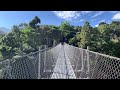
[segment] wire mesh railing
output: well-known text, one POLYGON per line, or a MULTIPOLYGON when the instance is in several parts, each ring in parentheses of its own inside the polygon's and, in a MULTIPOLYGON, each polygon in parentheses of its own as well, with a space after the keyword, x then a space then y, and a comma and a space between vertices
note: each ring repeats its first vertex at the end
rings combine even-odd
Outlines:
POLYGON ((69 59, 72 65, 77 78, 82 79, 82 78, 85 79, 83 78, 94 79, 120 79, 120 58, 113 57, 108 55, 106 55, 99 53, 87 50, 87 49, 78 48, 67 44, 65 44, 66 52, 69 57, 69 59))
POLYGON ((87 68, 86 55, 86 50, 85 50, 78 48, 77 48, 73 46, 71 46, 67 44, 65 44, 64 48, 65 46, 65 51, 67 54, 71 64, 73 68, 74 72, 76 76, 76 78, 80 79, 81 78, 87 78, 87 73, 86 75, 87 68))
MULTIPOLYGON (((97 54, 96 55, 96 61, 94 65, 94 68, 89 67, 91 68, 91 78, 96 79, 120 79, 120 59, 118 58, 113 57, 105 55, 99 53, 97 54)), ((95 52, 91 52, 89 53, 93 53, 95 52)))
POLYGON ((61 79, 59 78, 70 79, 70 78, 77 79, 120 79, 120 59, 118 58, 102 54, 96 52, 90 51, 87 49, 78 48, 67 44, 65 43, 64 45, 58 44, 57 46, 49 48, 45 47, 41 50, 40 48, 39 51, 33 53, 17 58, 0 62, 0 79, 53 79, 61 79), (57 71, 58 67, 60 69, 57 71), (62 71, 59 70, 62 69, 62 71), (56 67, 57 69, 55 70, 56 67), (67 78, 66 77, 67 74, 67 78), (65 65, 62 65, 63 64, 65 65), (56 66, 57 64, 57 67, 56 66))
POLYGON ((9 60, 7 60, 0 62, 0 79, 39 79, 50 78, 50 76, 52 73, 60 50, 60 45, 57 45, 57 46, 53 48, 54 47, 50 48, 45 48, 42 50, 40 50, 36 52, 23 56, 13 59, 9 60))

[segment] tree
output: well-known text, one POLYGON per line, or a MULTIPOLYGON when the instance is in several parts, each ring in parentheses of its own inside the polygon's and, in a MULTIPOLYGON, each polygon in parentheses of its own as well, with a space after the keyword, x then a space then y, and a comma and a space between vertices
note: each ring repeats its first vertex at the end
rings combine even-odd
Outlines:
POLYGON ((19 25, 19 29, 21 30, 25 28, 25 27, 29 25, 26 23, 22 23, 20 24, 19 25))
POLYGON ((120 22, 118 21, 112 21, 112 22, 109 26, 111 33, 110 31, 111 37, 111 38, 114 42, 115 41, 117 40, 118 42, 118 37, 120 37, 120 22))
POLYGON ((34 32, 32 28, 29 26, 26 27, 22 30, 21 31, 22 34, 21 35, 23 48, 23 50, 25 46, 26 47, 25 45, 27 45, 34 48, 38 45, 36 44, 39 44, 39 41, 37 36, 38 36, 36 32, 34 32))
POLYGON ((65 21, 63 22, 62 22, 60 26, 61 34, 62 37, 61 38, 65 37, 66 39, 66 43, 68 43, 70 38, 74 37, 76 33, 75 29, 74 31, 74 26, 71 26, 69 22, 65 21))
POLYGON ((80 43, 79 47, 87 48, 87 46, 91 46, 91 39, 92 31, 92 27, 88 24, 90 23, 86 21, 84 24, 84 26, 82 28, 80 35, 80 43))
POLYGON ((52 25, 41 25, 41 30, 42 28, 41 32, 41 36, 40 34, 41 41, 43 41, 43 44, 49 45, 47 46, 49 47, 53 45, 53 41, 54 42, 58 43, 60 41, 61 35, 61 30, 59 30, 59 27, 52 25))
POLYGON ((2 60, 11 59, 15 54, 15 52, 13 48, 5 45, 1 45, 0 50, 1 54, 1 58, 2 60))
POLYGON ((61 22, 60 29, 61 30, 70 30, 71 29, 70 24, 69 22, 65 21, 63 22, 61 22))
POLYGON ((33 20, 29 22, 29 26, 35 29, 35 28, 39 27, 38 24, 41 23, 40 17, 39 19, 38 16, 35 16, 33 20))
POLYGON ((19 47, 20 45, 20 44, 17 40, 13 32, 10 33, 2 38, 2 45, 7 45, 7 46, 15 48, 15 47, 19 47))
POLYGON ((101 22, 97 28, 98 29, 100 33, 104 33, 108 28, 109 25, 107 23, 103 22, 101 22))
POLYGON ((80 42, 80 36, 79 38, 80 34, 79 36, 80 33, 77 33, 74 37, 69 39, 69 44, 74 46, 78 47, 78 45, 80 42))
POLYGON ((73 28, 76 32, 80 32, 82 28, 81 26, 76 26, 73 28))

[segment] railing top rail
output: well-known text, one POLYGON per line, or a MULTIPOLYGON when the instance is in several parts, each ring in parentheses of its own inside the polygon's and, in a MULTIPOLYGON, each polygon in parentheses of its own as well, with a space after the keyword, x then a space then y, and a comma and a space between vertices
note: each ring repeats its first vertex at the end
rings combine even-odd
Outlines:
MULTIPOLYGON (((17 59, 18 59, 31 55, 41 52, 52 49, 53 48, 58 46, 59 45, 61 44, 57 44, 56 46, 51 47, 38 51, 34 52, 21 56, 18 58, 17 59)), ((13 59, 9 59, 2 61, 0 61, 0 63, 5 62, 9 60, 12 60, 17 58, 11 58, 13 59)))
POLYGON ((120 58, 108 55, 99 53, 98 52, 90 51, 89 52, 101 55, 112 59, 120 60, 120 58))
MULTIPOLYGON (((98 52, 90 51, 89 49, 89 52, 101 55, 112 59, 120 60, 120 58, 108 55, 104 54, 102 54, 98 52)), ((79 49, 81 49, 87 51, 87 49, 80 48, 70 45, 72 47, 79 49)), ((69 44, 64 43, 67 45, 69 45, 69 44)))
POLYGON ((39 51, 33 52, 32 53, 21 56, 22 57, 24 57, 34 54, 41 52, 52 49, 53 48, 58 46, 60 44, 55 45, 57 46, 50 47, 39 51))

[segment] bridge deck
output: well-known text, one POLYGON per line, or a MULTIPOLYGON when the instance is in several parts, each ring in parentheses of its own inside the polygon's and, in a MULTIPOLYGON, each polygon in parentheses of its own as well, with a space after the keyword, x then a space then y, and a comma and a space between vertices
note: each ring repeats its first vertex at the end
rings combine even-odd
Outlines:
POLYGON ((56 65, 54 69, 54 71, 51 77, 51 79, 76 79, 76 77, 70 62, 67 55, 64 50, 64 46, 61 46, 61 50, 59 56, 57 60, 56 65))

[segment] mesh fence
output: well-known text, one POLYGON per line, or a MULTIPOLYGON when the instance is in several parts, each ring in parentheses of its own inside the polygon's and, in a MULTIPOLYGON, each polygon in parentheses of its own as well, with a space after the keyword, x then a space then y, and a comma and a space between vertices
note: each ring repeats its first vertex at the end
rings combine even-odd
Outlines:
POLYGON ((40 72, 39 76, 40 74, 41 76, 40 75, 41 79, 46 79, 47 77, 47 79, 51 78, 51 76, 54 71, 55 66, 57 59, 59 55, 61 45, 59 43, 59 45, 51 49, 47 50, 41 52, 40 66, 40 70, 39 68, 40 72))
POLYGON ((42 50, 24 56, 9 60, 7 60, 0 62, 0 79, 50 79, 54 78, 58 79, 62 78, 67 79, 73 78, 74 79, 120 79, 120 59, 118 58, 102 54, 91 51, 85 49, 79 48, 66 44, 62 45, 60 44, 53 48, 45 48, 42 50))
POLYGON ((87 68, 88 70, 87 66, 87 62, 86 58, 87 58, 86 50, 77 48, 73 46, 71 46, 67 44, 65 44, 65 51, 68 56, 68 57, 73 68, 74 72, 76 76, 76 78, 80 79, 81 78, 87 78, 87 68))
POLYGON ((39 79, 50 78, 51 75, 53 71, 54 65, 55 67, 56 60, 58 56, 59 52, 60 48, 59 50, 60 45, 55 46, 57 47, 42 50, 34 53, 31 53, 31 54, 16 58, 17 59, 7 60, 0 62, 0 79, 39 79))
POLYGON ((79 48, 66 44, 65 45, 65 49, 67 50, 65 50, 67 54, 69 57, 69 59, 72 65, 77 78, 82 79, 82 78, 85 79, 85 78, 88 79, 120 79, 120 59, 118 58, 106 55, 91 51, 85 49, 79 48))
POLYGON ((10 77, 9 73, 11 68, 10 65, 10 60, 8 60, 0 62, 0 79, 5 79, 3 78, 9 77, 10 79, 9 75, 10 77))
MULTIPOLYGON (((96 79, 120 79, 120 59, 119 58, 115 58, 113 57, 100 54, 96 54, 96 59, 97 59, 94 65, 94 68, 91 68, 91 73, 92 71, 91 75, 91 78, 96 79)), ((92 53, 94 52, 89 52, 92 53)))
POLYGON ((37 66, 38 62, 38 54, 36 53, 31 55, 30 55, 15 59, 11 60, 9 60, 7 61, 7 60, 3 62, 1 62, 1 67, 0 71, 1 69, 1 74, 0 74, 2 79, 36 79, 37 78, 37 74, 38 70, 37 72, 38 68, 37 70, 38 66, 37 68, 38 64, 37 66), (9 64, 8 62, 9 61, 9 64))

